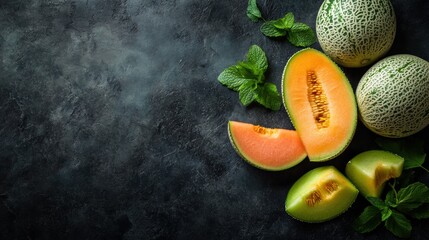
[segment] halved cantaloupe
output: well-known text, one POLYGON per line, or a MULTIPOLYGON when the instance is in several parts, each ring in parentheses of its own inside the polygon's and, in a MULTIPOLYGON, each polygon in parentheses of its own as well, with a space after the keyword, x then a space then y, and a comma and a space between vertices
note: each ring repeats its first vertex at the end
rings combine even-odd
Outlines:
POLYGON ((252 124, 234 121, 229 121, 228 128, 229 136, 232 144, 239 155, 250 164, 261 169, 275 171, 284 170, 296 165, 306 158, 306 152, 299 136, 296 131, 292 130, 282 129, 267 128, 252 124))
POLYGON ((325 161, 333 158, 340 154, 349 144, 355 132, 357 121, 357 109, 353 90, 347 78, 337 65, 323 53, 314 49, 308 48, 295 53, 287 63, 283 73, 282 86, 282 95, 284 104, 291 120, 304 145, 310 161, 325 161))

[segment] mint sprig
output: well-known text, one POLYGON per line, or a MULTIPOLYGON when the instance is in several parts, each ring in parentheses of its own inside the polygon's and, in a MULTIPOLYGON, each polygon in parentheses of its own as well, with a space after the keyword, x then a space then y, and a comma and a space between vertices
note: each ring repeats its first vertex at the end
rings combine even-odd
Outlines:
POLYGON ((218 81, 230 89, 239 92, 239 98, 244 107, 255 101, 267 108, 276 111, 280 109, 281 105, 281 97, 275 84, 265 82, 265 73, 268 67, 268 61, 264 52, 258 45, 252 45, 249 50, 246 56, 246 60, 239 62, 235 65, 229 67, 220 73, 218 77, 218 81))
POLYGON ((407 186, 397 191, 395 187, 396 180, 391 186, 391 190, 388 192, 384 201, 379 198, 371 197, 367 197, 367 199, 371 204, 371 206, 366 207, 359 217, 353 222, 353 228, 360 233, 370 232, 379 226, 381 222, 384 222, 384 227, 396 236, 402 238, 406 238, 410 236, 412 229, 411 223, 407 216, 417 219, 429 218, 429 188, 424 184, 420 182, 416 182, 407 186))
POLYGON ((289 42, 294 45, 300 47, 307 47, 311 45, 316 42, 316 37, 314 31, 307 25, 303 23, 295 22, 293 13, 289 12, 284 16, 285 17, 275 20, 268 21, 261 25, 260 30, 265 36, 270 37, 282 37, 286 36, 289 42))

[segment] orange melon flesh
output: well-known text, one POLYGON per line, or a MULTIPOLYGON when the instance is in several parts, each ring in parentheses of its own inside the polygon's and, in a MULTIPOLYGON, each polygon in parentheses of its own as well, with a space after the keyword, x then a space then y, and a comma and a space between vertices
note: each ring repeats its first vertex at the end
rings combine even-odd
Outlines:
POLYGON ((252 165, 261 169, 274 171, 287 169, 294 166, 306 158, 306 153, 300 138, 296 131, 284 129, 276 129, 266 128, 252 124, 234 121, 229 121, 228 129, 231 142, 237 152, 241 157, 252 165))
POLYGON ((351 86, 347 78, 338 66, 325 55, 314 49, 308 48, 298 52, 291 57, 288 62, 283 73, 282 90, 283 101, 290 118, 304 145, 310 161, 325 161, 333 158, 338 155, 348 146, 355 132, 357 121, 357 109, 354 94, 351 86), (321 93, 323 107, 316 107, 309 90, 318 88, 321 87, 321 93), (322 110, 325 122, 320 123, 316 118, 322 110), (314 76, 318 83, 311 82, 314 76))

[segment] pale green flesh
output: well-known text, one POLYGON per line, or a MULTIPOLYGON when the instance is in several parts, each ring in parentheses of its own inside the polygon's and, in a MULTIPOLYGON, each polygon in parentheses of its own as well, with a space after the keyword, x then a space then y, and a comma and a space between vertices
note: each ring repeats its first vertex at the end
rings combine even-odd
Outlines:
POLYGON ((346 169, 345 171, 347 176, 364 196, 380 197, 386 181, 391 178, 395 178, 401 176, 404 160, 402 157, 386 151, 378 150, 371 150, 359 154, 347 163, 346 169), (376 182, 376 174, 383 177, 381 177, 378 184, 376 182), (375 173, 376 171, 383 171, 383 173, 375 173))
POLYGON ((291 216, 299 220, 306 222, 321 222, 329 220, 339 215, 347 210, 355 200, 358 194, 358 189, 334 167, 328 166, 326 167, 320 167, 310 171, 297 180, 288 193, 285 205, 286 212, 291 216), (306 201, 306 200, 311 193, 317 190, 322 194, 322 199, 310 207, 306 201), (322 185, 330 181, 334 181, 338 184, 338 188, 334 191, 329 193, 322 185))

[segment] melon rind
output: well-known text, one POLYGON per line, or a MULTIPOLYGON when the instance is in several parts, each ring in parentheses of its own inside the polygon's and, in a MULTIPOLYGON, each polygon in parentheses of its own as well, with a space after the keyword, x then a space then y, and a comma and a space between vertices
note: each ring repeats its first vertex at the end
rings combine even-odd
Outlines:
POLYGON ((356 90, 356 96, 360 118, 366 127, 375 133, 384 137, 399 138, 412 135, 424 129, 429 123, 429 62, 416 56, 405 54, 401 54, 388 57, 378 62, 367 71, 362 78, 359 83, 356 90))
POLYGON ((337 0, 325 0, 319 9, 316 21, 316 32, 318 40, 324 52, 339 64, 345 67, 363 67, 371 64, 387 53, 394 41, 396 33, 396 16, 392 5, 389 0, 355 0, 351 1, 337 0))
POLYGON ((304 151, 301 156, 294 160, 289 162, 283 166, 275 167, 270 166, 261 164, 248 157, 245 153, 239 146, 236 142, 233 135, 231 129, 231 124, 235 123, 233 122, 235 121, 229 121, 228 124, 228 135, 231 143, 234 149, 241 158, 251 165, 262 170, 271 171, 280 171, 285 170, 291 168, 295 166, 304 160, 307 156, 307 155, 304 151))
MULTIPOLYGON (((285 91, 285 76, 287 72, 289 64, 294 58, 298 56, 302 53, 306 51, 315 51, 320 54, 327 58, 332 64, 331 66, 340 74, 346 83, 348 93, 351 97, 354 107, 353 115, 353 122, 351 122, 351 130, 349 134, 349 138, 338 146, 337 150, 332 152, 328 152, 323 155, 312 156, 308 156, 310 161, 315 162, 321 162, 330 160, 336 157, 342 153, 348 146, 352 140, 356 130, 358 114, 357 113, 357 108, 353 89, 348 79, 340 67, 333 62, 330 58, 323 53, 315 49, 311 48, 306 48, 297 52, 291 56, 287 62, 282 74, 281 88, 282 90, 282 98, 283 104, 289 117, 291 121, 298 133, 300 132, 297 128, 297 122, 292 113, 290 103, 286 100, 285 91)), ((330 141, 329 137, 325 141, 330 141)))

